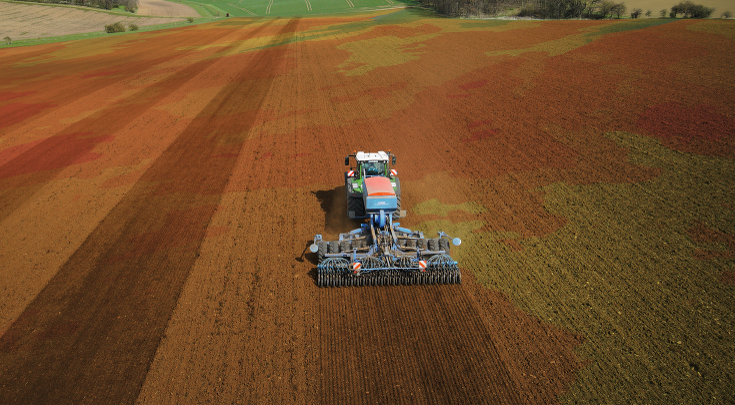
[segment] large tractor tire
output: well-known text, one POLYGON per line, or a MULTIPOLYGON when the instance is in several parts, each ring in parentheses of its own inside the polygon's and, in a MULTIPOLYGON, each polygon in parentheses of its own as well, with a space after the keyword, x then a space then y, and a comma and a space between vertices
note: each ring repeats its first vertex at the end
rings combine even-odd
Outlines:
POLYGON ((319 241, 318 244, 318 253, 317 251, 318 259, 319 263, 320 263, 324 260, 325 256, 328 251, 328 242, 324 241, 319 241))
POLYGON ((450 244, 448 240, 443 238, 439 239, 439 249, 445 251, 445 254, 449 255, 450 253, 450 244))
POLYGON ((401 192, 400 181, 398 177, 395 177, 396 188, 397 208, 396 214, 395 217, 400 219, 401 215, 401 192))
POLYGON ((361 195, 359 198, 355 197, 348 197, 348 216, 352 219, 366 216, 365 215, 365 211, 364 202, 361 195))
POLYGON ((344 240, 340 242, 340 246, 341 252, 348 252, 352 251, 352 244, 350 240, 344 240))

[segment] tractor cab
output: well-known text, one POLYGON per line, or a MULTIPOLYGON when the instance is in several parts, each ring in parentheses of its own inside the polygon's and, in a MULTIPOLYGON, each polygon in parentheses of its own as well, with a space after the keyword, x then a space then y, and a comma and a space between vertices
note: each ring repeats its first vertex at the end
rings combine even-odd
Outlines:
POLYGON ((345 158, 345 165, 349 167, 350 161, 350 157, 354 157, 357 165, 353 176, 357 179, 374 176, 381 176, 392 177, 396 174, 390 170, 389 163, 396 164, 396 157, 390 152, 379 151, 375 153, 358 152, 345 158))
POLYGON ((383 211, 383 215, 393 215, 397 218, 406 214, 400 210, 400 183, 395 169, 391 169, 390 165, 396 163, 396 157, 390 152, 380 151, 376 152, 357 152, 345 158, 345 164, 350 166, 350 158, 355 158, 356 166, 345 173, 345 187, 348 203, 348 216, 353 219, 360 218, 371 218, 383 211))

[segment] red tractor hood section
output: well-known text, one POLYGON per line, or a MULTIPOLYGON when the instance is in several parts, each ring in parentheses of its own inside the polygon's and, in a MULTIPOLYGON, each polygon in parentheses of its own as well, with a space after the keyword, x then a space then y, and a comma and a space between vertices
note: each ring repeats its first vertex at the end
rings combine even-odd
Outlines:
POLYGON ((368 197, 379 196, 396 196, 392 185, 390 179, 383 177, 368 177, 370 178, 365 178, 364 182, 368 197))

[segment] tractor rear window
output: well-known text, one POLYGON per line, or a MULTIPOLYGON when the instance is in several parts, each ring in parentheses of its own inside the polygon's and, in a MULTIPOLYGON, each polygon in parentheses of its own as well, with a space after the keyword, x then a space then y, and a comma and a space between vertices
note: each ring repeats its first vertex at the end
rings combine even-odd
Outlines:
POLYGON ((363 164, 364 171, 366 175, 381 175, 385 173, 385 167, 383 162, 367 162, 363 164))

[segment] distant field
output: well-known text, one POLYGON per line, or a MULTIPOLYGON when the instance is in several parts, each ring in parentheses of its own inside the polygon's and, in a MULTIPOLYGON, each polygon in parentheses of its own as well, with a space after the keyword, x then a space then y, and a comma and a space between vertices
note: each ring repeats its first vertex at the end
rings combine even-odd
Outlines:
POLYGON ((232 16, 252 17, 257 16, 302 16, 318 14, 329 14, 371 10, 404 6, 405 2, 398 0, 203 0, 201 1, 187 1, 186 4, 201 5, 209 10, 215 11, 219 10, 223 14, 228 13, 232 16))
POLYGON ((127 27, 131 24, 135 24, 141 27, 179 22, 184 22, 185 18, 155 17, 137 16, 133 14, 125 14, 74 7, 21 3, 0 1, 0 38, 9 37, 14 41, 37 38, 51 37, 83 33, 102 32, 105 25, 121 22, 127 27))
POLYGON ((162 0, 139 0, 137 14, 141 15, 150 16, 179 17, 199 17, 200 15, 191 7, 187 5, 170 1, 162 0))
MULTIPOLYGON (((337 14, 403 7, 408 3, 397 0, 218 0, 184 1, 142 0, 138 14, 132 14, 73 6, 24 3, 9 1, 0 1, 0 38, 9 37, 15 42, 40 38, 45 38, 87 33, 102 32, 105 25, 121 22, 127 27, 131 24, 146 27, 185 22, 187 16, 214 18, 224 17, 229 13, 229 17, 282 17, 337 14)), ((80 39, 74 37, 66 39, 80 39)))

